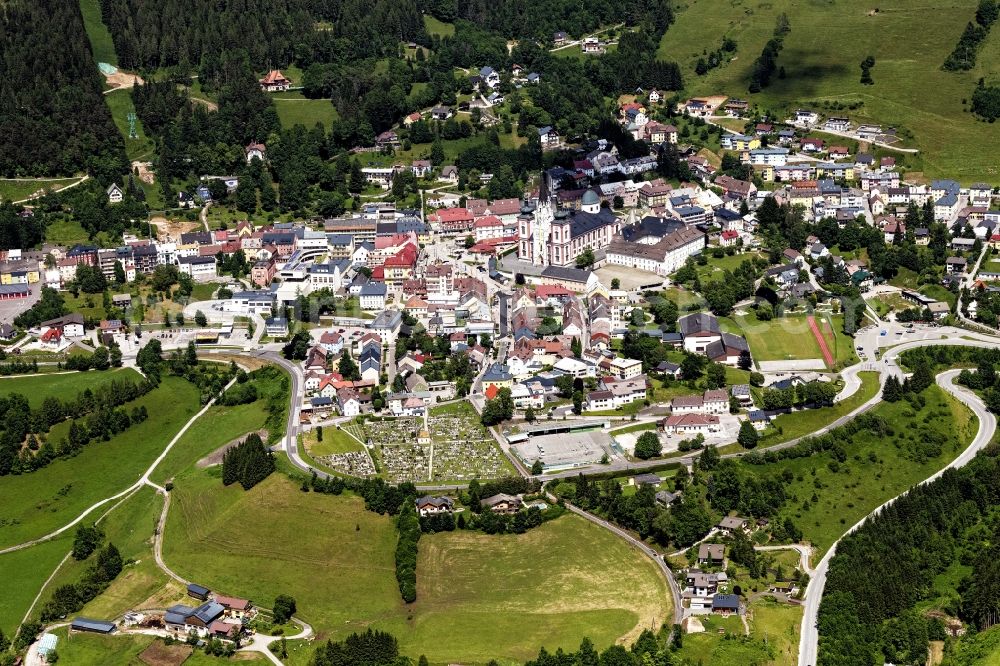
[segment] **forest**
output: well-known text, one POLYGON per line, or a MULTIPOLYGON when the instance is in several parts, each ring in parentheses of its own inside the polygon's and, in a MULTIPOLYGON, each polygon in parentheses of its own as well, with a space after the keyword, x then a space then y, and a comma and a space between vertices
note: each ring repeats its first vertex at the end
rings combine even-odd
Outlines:
POLYGON ((940 618, 917 610, 929 605, 947 616, 959 618, 971 633, 991 627, 1000 611, 1000 535, 995 526, 996 507, 1000 499, 1000 462, 996 445, 992 445, 964 469, 947 471, 940 479, 912 490, 841 541, 831 562, 819 616, 820 666, 925 663, 929 640, 945 640, 945 630, 940 618), (961 568, 972 568, 961 580, 945 583, 946 593, 942 596, 935 578, 961 568))
POLYGON ((0 59, 3 75, 0 79, 0 146, 0 175, 5 177, 28 176, 64 176, 86 171, 106 186, 129 170, 123 140, 115 126, 102 96, 102 82, 94 63, 77 0, 37 0, 5 3, 0 18, 0 59))

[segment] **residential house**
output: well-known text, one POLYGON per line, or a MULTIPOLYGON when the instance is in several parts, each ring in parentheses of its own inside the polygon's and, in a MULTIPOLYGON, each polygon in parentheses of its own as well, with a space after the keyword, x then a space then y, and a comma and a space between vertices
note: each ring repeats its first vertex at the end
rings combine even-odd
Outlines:
POLYGON ((292 82, 279 70, 270 70, 264 78, 258 80, 262 91, 267 92, 276 92, 289 90, 292 82))
POLYGON ((721 565, 725 559, 725 545, 717 543, 703 543, 699 545, 697 560, 699 564, 721 565))
POLYGON ((520 497, 501 493, 481 500, 480 503, 483 508, 499 514, 513 514, 518 512, 522 505, 522 501, 520 497))

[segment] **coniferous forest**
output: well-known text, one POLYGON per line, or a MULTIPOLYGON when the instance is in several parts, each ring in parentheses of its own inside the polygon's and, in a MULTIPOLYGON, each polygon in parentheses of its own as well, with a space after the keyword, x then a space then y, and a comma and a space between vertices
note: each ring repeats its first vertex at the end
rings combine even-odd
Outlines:
POLYGON ((59 176, 86 170, 103 182, 109 182, 129 170, 123 142, 103 99, 101 79, 94 62, 77 0, 34 0, 5 3, 0 14, 0 71, 0 128, 0 174, 6 177, 25 176, 59 176))
POLYGON ((273 455, 264 444, 259 435, 252 433, 242 442, 226 450, 223 457, 222 470, 223 485, 230 485, 238 481, 246 491, 266 478, 275 468, 275 460, 273 455))

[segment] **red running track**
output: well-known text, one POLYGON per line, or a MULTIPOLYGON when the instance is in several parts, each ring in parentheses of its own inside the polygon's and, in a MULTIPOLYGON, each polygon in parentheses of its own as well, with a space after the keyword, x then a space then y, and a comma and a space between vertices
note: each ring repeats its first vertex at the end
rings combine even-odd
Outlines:
POLYGON ((828 367, 831 368, 835 365, 835 360, 828 346, 827 342, 818 327, 814 317, 810 315, 807 319, 810 328, 819 345, 825 361, 828 367))

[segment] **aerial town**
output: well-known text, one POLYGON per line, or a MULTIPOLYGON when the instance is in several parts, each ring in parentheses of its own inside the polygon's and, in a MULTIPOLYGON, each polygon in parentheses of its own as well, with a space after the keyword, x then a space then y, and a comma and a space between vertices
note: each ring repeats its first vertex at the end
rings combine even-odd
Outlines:
POLYGON ((58 664, 405 666, 987 665, 1000 662, 996 521, 1000 398, 1000 186, 994 175, 1000 93, 983 46, 1000 11, 994 0, 918 16, 909 8, 726 5, 734 18, 720 38, 700 4, 519 7, 379 0, 366 7, 246 0, 245 6, 79 0, 42 9, 14 0, 0 22, 10 40, 13 82, 0 116, 24 144, 0 150, 0 598, 0 666, 58 664), (65 77, 66 94, 47 91, 29 64, 37 50, 38 69, 65 77), (919 56, 904 34, 926 33, 931 14, 943 23, 919 56), (868 31, 896 35, 902 55, 868 45, 868 31), (808 31, 815 23, 859 38, 857 48, 808 31), (913 78, 926 75, 929 100, 914 98, 913 78))

